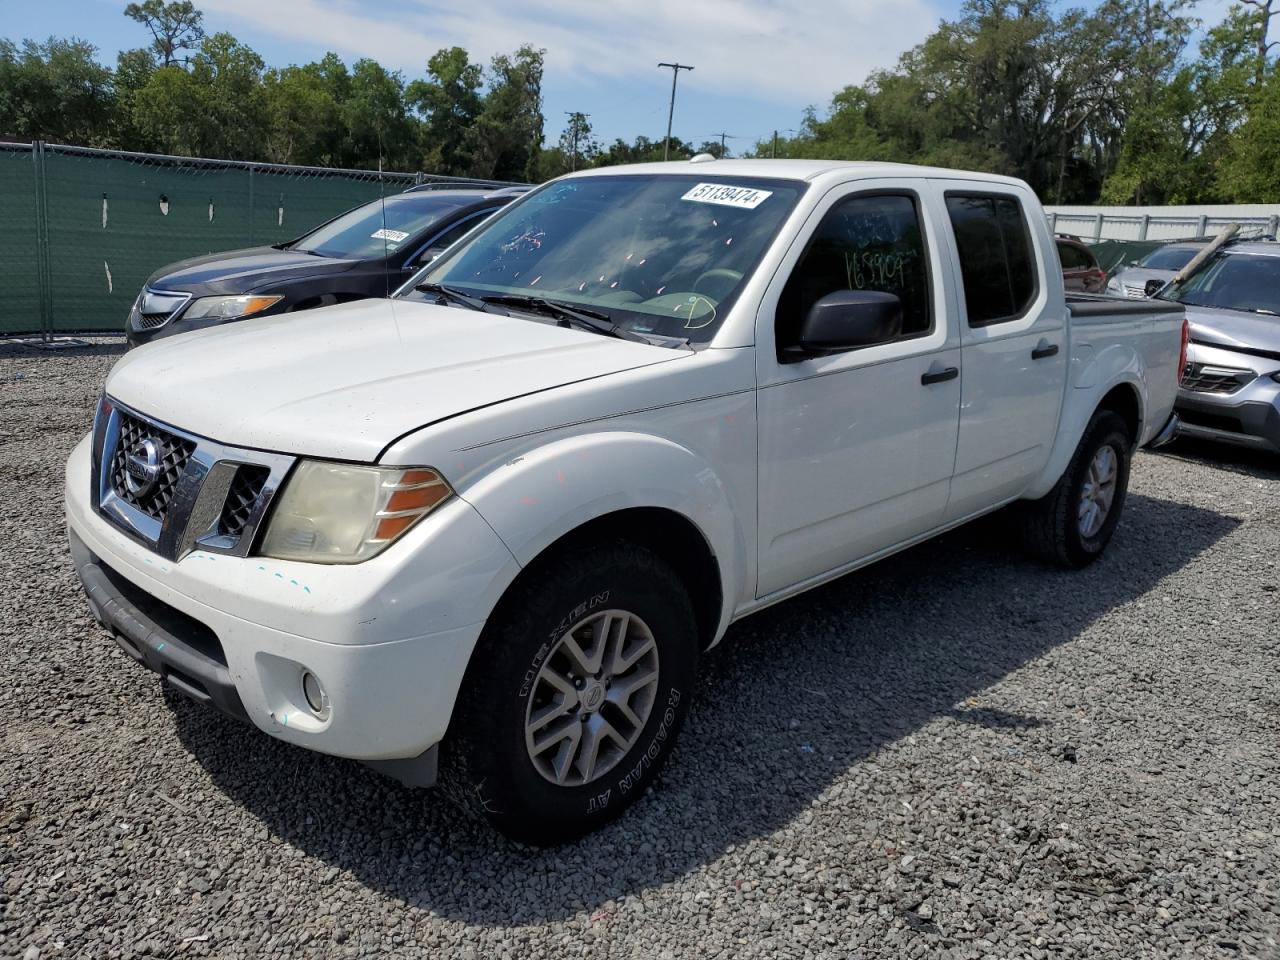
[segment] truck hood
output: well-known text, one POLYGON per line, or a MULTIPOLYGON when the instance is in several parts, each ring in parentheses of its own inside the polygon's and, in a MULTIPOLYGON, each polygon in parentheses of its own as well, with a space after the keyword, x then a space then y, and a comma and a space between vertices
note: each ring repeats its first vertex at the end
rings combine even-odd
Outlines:
POLYGON ((213 254, 175 262, 155 272, 147 281, 147 286, 156 290, 190 292, 199 295, 248 293, 265 284, 307 277, 346 272, 358 264, 358 260, 340 259, 269 247, 258 247, 213 254))
POLYGON ((232 445, 332 459, 371 462, 397 437, 466 412, 565 385, 691 355, 688 351, 631 342, 526 319, 403 300, 370 300, 212 328, 158 341, 127 353, 113 368, 106 385, 108 396, 146 415, 188 432, 232 445))
POLYGON ((1190 336, 1194 341, 1246 352, 1280 354, 1280 317, 1244 311, 1206 307, 1187 306, 1186 313, 1190 328, 1190 336))

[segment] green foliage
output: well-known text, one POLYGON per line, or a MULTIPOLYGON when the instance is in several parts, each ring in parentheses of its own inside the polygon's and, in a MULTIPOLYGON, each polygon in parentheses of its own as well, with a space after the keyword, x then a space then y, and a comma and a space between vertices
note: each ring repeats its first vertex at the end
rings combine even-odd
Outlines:
POLYGON ((171 66, 181 62, 186 62, 187 58, 179 56, 182 52, 196 50, 205 37, 202 24, 203 14, 194 7, 190 0, 175 0, 167 3, 162 0, 145 0, 141 3, 128 3, 124 12, 126 16, 146 27, 153 37, 151 50, 161 66, 171 66))
POLYGON ((0 38, 0 132, 28 139, 68 140, 97 144, 106 142, 114 103, 112 71, 95 61, 96 48, 83 40, 51 38, 41 44, 27 39, 20 48, 0 38))
POLYGON ((1280 74, 1272 70, 1251 105, 1248 118, 1235 133, 1231 150, 1221 161, 1219 176, 1223 198, 1231 202, 1280 203, 1280 74))

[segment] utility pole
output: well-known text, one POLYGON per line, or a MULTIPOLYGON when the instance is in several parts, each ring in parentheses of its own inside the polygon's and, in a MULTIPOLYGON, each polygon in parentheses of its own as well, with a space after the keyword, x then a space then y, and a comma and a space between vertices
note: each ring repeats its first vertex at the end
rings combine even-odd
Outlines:
POLYGON ((771 158, 776 158, 777 154, 778 138, 778 131, 774 129, 773 136, 771 158))
POLYGON ((578 144, 580 132, 579 125, 580 119, 584 121, 591 115, 585 113, 565 111, 565 114, 570 117, 570 133, 572 146, 571 151, 571 172, 576 170, 576 161, 578 153, 578 144))
POLYGON ((661 68, 671 68, 673 72, 673 79, 669 110, 667 133, 664 142, 664 162, 669 158, 669 150, 671 135, 677 79, 680 70, 691 70, 695 67, 676 63, 661 62, 657 65, 661 68))
POLYGON ((721 148, 721 158, 724 157, 726 150, 726 146, 725 142, 728 135, 725 131, 720 133, 710 135, 713 137, 719 136, 721 148))

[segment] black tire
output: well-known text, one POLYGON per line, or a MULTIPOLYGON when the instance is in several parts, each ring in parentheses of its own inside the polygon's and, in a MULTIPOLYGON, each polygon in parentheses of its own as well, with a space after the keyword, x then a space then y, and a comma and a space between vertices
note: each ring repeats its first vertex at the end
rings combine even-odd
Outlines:
POLYGON ((483 815, 504 834, 517 841, 542 846, 570 841, 616 818, 638 798, 657 775, 686 716, 696 671, 698 636, 691 600, 672 568, 650 550, 623 541, 568 550, 542 562, 508 593, 487 625, 470 662, 442 751, 442 789, 469 812, 483 815), (649 715, 626 753, 598 778, 577 786, 557 785, 538 771, 525 744, 526 719, 538 672, 563 634, 575 624, 605 609, 621 609, 636 615, 648 626, 657 647, 658 678, 649 715))
POLYGON ((1052 490, 1041 499, 1020 504, 1018 512, 1024 542, 1031 553, 1044 561, 1067 568, 1078 569, 1089 565, 1103 553, 1121 517, 1127 492, 1133 439, 1124 420, 1112 411, 1104 409, 1095 412, 1066 470, 1052 490), (1117 457, 1115 491, 1109 511, 1100 528, 1088 538, 1082 534, 1078 520, 1078 511, 1089 467, 1098 451, 1105 445, 1111 445, 1117 457))

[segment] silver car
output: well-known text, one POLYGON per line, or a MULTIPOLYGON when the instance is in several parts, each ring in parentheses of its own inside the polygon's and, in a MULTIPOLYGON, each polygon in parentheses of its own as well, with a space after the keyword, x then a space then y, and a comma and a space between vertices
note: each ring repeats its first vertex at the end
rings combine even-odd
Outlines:
POLYGON ((1230 244, 1211 256, 1196 272, 1160 295, 1185 304, 1190 333, 1187 363, 1176 406, 1184 434, 1280 453, 1280 243, 1273 241, 1253 241, 1230 244))
POLYGON ((1118 268, 1106 284, 1106 294, 1137 299, 1148 297, 1147 286, 1150 281, 1157 280, 1162 284, 1173 278, 1177 271, 1188 264, 1195 254, 1205 246, 1208 241, 1174 242, 1157 248, 1131 264, 1118 268))

